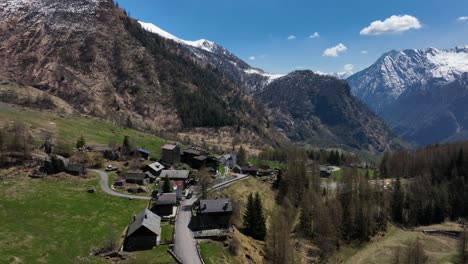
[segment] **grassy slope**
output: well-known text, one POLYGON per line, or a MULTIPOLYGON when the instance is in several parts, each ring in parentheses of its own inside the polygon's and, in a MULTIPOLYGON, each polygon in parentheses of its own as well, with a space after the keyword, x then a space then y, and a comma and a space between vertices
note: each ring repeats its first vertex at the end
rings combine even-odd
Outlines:
POLYGON ((166 222, 162 222, 164 223, 161 223, 161 242, 169 242, 173 240, 173 238, 174 226, 166 222))
POLYGON ((137 257, 134 259, 130 259, 126 261, 122 263, 129 264, 160 264, 162 263, 167 264, 172 263, 176 263, 174 260, 167 252, 169 246, 167 245, 161 245, 161 246, 153 248, 152 250, 141 251, 135 252, 131 252, 137 257))
POLYGON ((345 260, 345 263, 355 263, 359 264, 364 263, 391 263, 397 248, 401 246, 402 252, 405 250, 409 242, 418 238, 419 238, 425 252, 428 257, 428 264, 435 263, 452 263, 454 257, 456 253, 456 249, 457 241, 449 238, 425 235, 419 232, 404 231, 391 225, 389 229, 384 237, 374 242, 365 244, 366 245, 352 247, 350 246, 343 247, 340 253, 341 257, 345 260))
MULTIPOLYGON (((114 125, 106 123, 104 121, 72 115, 66 115, 60 116, 52 112, 46 111, 41 111, 17 107, 5 104, 0 104, 0 121, 12 121, 17 120, 25 123, 35 130, 46 130, 51 131, 55 134, 55 138, 65 140, 73 145, 82 134, 88 144, 97 144, 106 145, 113 141, 120 145, 123 141, 124 136, 129 136, 133 145, 143 147, 151 151, 151 157, 160 158, 161 147, 164 143, 164 140, 155 136, 137 131, 132 129, 127 129, 114 125)), ((41 142, 43 138, 40 138, 40 133, 34 134, 36 142, 41 142)))
POLYGON ((104 194, 100 191, 94 194, 89 194, 85 191, 91 186, 97 186, 97 180, 81 180, 74 178, 59 179, 33 180, 21 175, 21 177, 0 182, 0 214, 2 218, 0 233, 0 263, 9 263, 17 260, 21 263, 34 263, 38 262, 55 263, 69 263, 79 260, 86 263, 103 263, 103 259, 88 256, 91 249, 102 245, 112 231, 120 238, 129 222, 132 216, 145 208, 145 202, 112 197, 104 194))
POLYGON ((208 241, 200 243, 200 251, 203 259, 206 264, 210 264, 227 263, 231 264, 238 263, 230 254, 227 249, 223 247, 223 245, 219 242, 211 241, 208 241))
POLYGON ((232 199, 234 206, 234 221, 237 226, 241 226, 242 215, 247 201, 247 197, 249 193, 256 194, 254 193, 258 192, 264 205, 265 213, 267 217, 267 222, 269 216, 276 210, 278 205, 275 202, 275 194, 272 190, 270 184, 261 181, 253 177, 250 177, 246 179, 233 184, 226 188, 219 191, 213 192, 207 195, 212 198, 217 197, 229 197, 232 199))
POLYGON ((249 159, 248 162, 254 165, 258 166, 263 165, 267 165, 271 167, 272 168, 276 168, 285 169, 287 166, 287 164, 278 162, 276 161, 261 160, 255 159, 249 159))

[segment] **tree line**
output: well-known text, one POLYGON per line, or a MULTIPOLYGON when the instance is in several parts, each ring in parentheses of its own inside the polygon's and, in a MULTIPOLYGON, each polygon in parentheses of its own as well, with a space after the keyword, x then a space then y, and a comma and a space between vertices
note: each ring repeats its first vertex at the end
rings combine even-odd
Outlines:
POLYGON ((385 153, 380 166, 381 176, 387 178, 397 178, 392 199, 392 217, 395 222, 411 226, 426 225, 443 222, 446 217, 455 220, 461 217, 468 218, 468 142, 429 146, 412 152, 408 151, 400 151, 392 153, 385 153), (406 184, 400 184, 404 180, 406 184))

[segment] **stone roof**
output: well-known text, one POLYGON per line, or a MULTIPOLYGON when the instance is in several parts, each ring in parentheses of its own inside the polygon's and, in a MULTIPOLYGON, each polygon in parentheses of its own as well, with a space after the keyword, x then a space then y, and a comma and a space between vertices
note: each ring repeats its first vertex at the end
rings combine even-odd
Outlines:
POLYGON ((69 172, 83 172, 85 169, 85 165, 83 164, 75 163, 71 163, 66 166, 66 170, 69 172))
POLYGON ((144 209, 146 210, 136 216, 135 217, 132 223, 129 225, 127 233, 127 237, 131 235, 136 231, 143 226, 147 228, 147 229, 160 236, 161 232, 161 226, 160 228, 161 218, 159 216, 147 209, 144 209))
POLYGON ((163 170, 160 175, 161 178, 165 178, 166 176, 170 179, 188 179, 189 177, 190 171, 188 170, 163 170))
POLYGON ((200 200, 200 209, 201 213, 211 213, 228 212, 232 212, 233 209, 231 200, 227 198, 223 198, 225 199, 204 200, 200 200))
POLYGON ((163 149, 170 150, 174 150, 177 146, 178 145, 170 144, 166 144, 161 148, 163 149))
POLYGON ((162 164, 158 162, 154 162, 154 163, 148 165, 148 167, 157 172, 163 170, 165 168, 162 164))
POLYGON ((127 172, 129 173, 125 173, 124 178, 128 180, 142 180, 146 178, 147 176, 147 174, 142 172, 127 172))
POLYGON ((174 205, 178 202, 177 201, 176 193, 162 193, 159 197, 157 201, 156 200, 156 205, 174 205))

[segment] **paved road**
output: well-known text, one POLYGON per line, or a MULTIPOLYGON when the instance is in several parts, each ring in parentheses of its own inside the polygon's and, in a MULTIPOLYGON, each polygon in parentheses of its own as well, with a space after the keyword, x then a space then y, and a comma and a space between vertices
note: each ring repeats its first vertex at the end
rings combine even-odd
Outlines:
MULTIPOLYGON (((192 232, 189 228, 189 224, 191 219, 191 211, 193 204, 198 198, 198 197, 195 193, 191 198, 182 202, 180 206, 176 221, 175 234, 175 238, 174 251, 177 256, 181 259, 183 264, 200 264, 202 263, 200 259, 196 245, 196 240, 195 240, 192 232)), ((233 183, 245 179, 250 175, 240 175, 240 173, 237 177, 231 180, 215 185, 208 190, 208 192, 226 187, 233 183)))
POLYGON ((202 263, 199 257, 197 249, 195 240, 192 231, 188 228, 191 218, 191 210, 193 203, 199 198, 194 194, 191 199, 185 200, 181 203, 177 217, 176 221, 175 234, 175 239, 174 250, 176 255, 181 259, 183 264, 200 264, 202 263))
POLYGON ((224 182, 217 184, 213 186, 207 190, 209 192, 223 188, 228 186, 234 183, 235 182, 248 178, 251 175, 240 174, 236 174, 238 175, 234 178, 224 182))
POLYGON ((100 176, 100 186, 102 190, 103 191, 108 194, 114 196, 126 198, 136 199, 149 200, 152 198, 150 197, 138 196, 120 193, 114 191, 109 188, 108 175, 104 171, 98 170, 94 170, 94 169, 90 171, 92 171, 96 173, 100 176))

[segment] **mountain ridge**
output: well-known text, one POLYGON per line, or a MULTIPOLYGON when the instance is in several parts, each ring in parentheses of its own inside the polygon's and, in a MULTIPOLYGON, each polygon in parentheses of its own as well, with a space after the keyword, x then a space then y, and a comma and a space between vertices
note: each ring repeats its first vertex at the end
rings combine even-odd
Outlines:
POLYGON ((458 46, 453 48, 445 49, 430 48, 424 49, 411 49, 400 51, 393 50, 384 54, 373 64, 364 70, 353 75, 347 79, 352 89, 353 94, 359 98, 379 115, 384 118, 395 131, 405 139, 417 145, 424 145, 464 138, 468 124, 460 112, 468 113, 468 108, 457 104, 456 109, 452 109, 455 102, 466 96, 467 87, 464 83, 468 69, 468 46, 458 46))

